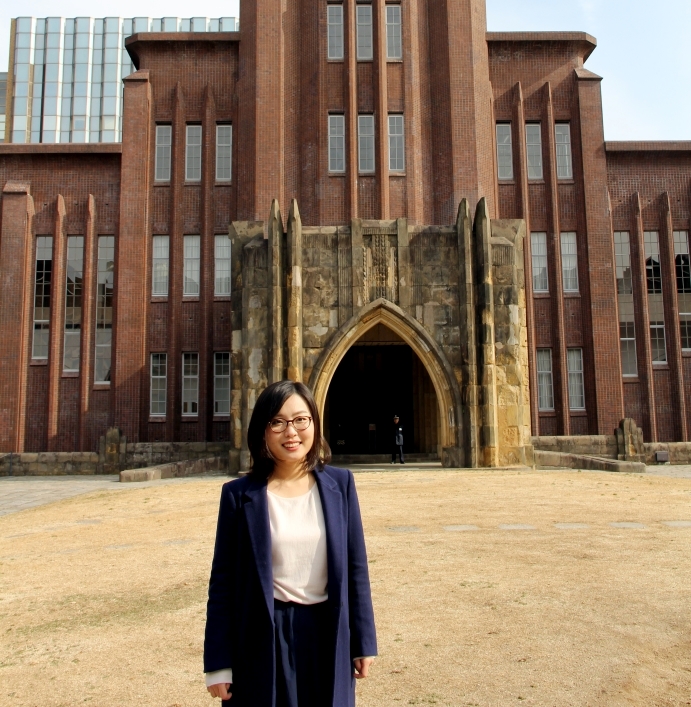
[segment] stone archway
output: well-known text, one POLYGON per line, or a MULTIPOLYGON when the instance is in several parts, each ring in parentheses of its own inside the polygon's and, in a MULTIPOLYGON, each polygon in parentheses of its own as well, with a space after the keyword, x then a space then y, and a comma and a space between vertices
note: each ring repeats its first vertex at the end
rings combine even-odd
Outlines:
POLYGON ((445 453, 442 457, 460 458, 460 442, 462 438, 460 406, 461 402, 460 390, 450 365, 438 344, 421 324, 407 314, 402 309, 386 299, 378 299, 365 307, 340 328, 323 351, 311 373, 310 384, 321 415, 323 416, 327 393, 335 371, 348 350, 363 334, 378 324, 383 324, 394 332, 411 347, 427 370, 435 390, 439 407, 439 443, 445 453))

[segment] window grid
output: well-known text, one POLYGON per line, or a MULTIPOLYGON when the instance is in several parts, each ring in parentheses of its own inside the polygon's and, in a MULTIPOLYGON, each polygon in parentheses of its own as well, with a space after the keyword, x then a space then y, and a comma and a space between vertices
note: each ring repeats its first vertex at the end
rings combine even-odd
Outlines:
POLYGON ((405 149, 404 126, 404 119, 403 115, 388 115, 389 137, 389 170, 392 172, 403 172, 405 169, 405 149))
POLYGON ((581 348, 567 349, 568 384, 569 392, 569 405, 571 410, 585 410, 585 405, 584 383, 583 362, 583 353, 581 348))
POLYGON ((230 295, 231 291, 231 243, 230 238, 226 235, 215 235, 215 287, 214 291, 215 295, 220 296, 230 295))
POLYGON ((613 232, 614 244, 619 320, 620 347, 622 370, 622 374, 626 377, 637 376, 637 357, 635 335, 635 325, 630 246, 630 236, 628 232, 613 232))
POLYGON ((152 274, 152 296, 167 296, 169 285, 169 236, 165 235, 158 235, 153 237, 152 274))
POLYGON ((343 5, 329 5, 327 8, 327 24, 328 28, 327 43, 327 55, 329 60, 342 60, 344 56, 343 21, 343 5))
POLYGON ((537 356, 538 386, 538 409, 542 411, 550 411, 554 410, 554 400, 552 370, 552 354, 551 349, 537 349, 537 356))
POLYGON ((652 354, 652 363, 667 363, 664 312, 664 306, 662 296, 662 280, 659 241, 659 233, 655 231, 644 231, 644 243, 646 262, 646 273, 648 297, 649 326, 652 354))
POLYGON ((619 327, 620 337, 620 345, 622 368, 622 372, 623 376, 637 376, 637 358, 635 340, 635 323, 632 321, 620 321, 619 327))
POLYGON ((364 173, 373 173, 375 170, 375 140, 374 115, 360 115, 358 118, 358 152, 359 172, 364 173))
POLYGON ((230 352, 216 352, 214 355, 214 414, 219 415, 229 415, 230 411, 230 352))
POLYGON ((368 4, 356 5, 357 39, 357 60, 364 61, 368 61, 373 59, 373 43, 372 20, 372 6, 368 4))
POLYGON ((345 172, 345 119, 343 115, 329 115, 328 120, 329 156, 329 172, 340 173, 345 172))
POLYGON ((577 238, 575 232, 565 232, 561 234, 561 246, 562 268, 563 288, 565 292, 578 292, 579 288, 578 276, 577 253, 577 238))
POLYGON ((691 269, 689 245, 688 231, 673 231, 677 291, 680 325, 681 349, 687 351, 691 350, 691 269))
POLYGON ((497 158, 498 172, 499 180, 511 180, 514 178, 513 171, 513 155, 512 148, 511 123, 497 123, 496 128, 497 158))
POLYGON ((570 127, 570 123, 557 123, 555 127, 556 156, 557 162, 557 179, 573 179, 572 159, 570 127))
POLYGON ((401 9, 400 5, 387 5, 385 9, 386 11, 386 26, 387 48, 387 59, 394 60, 398 60, 402 59, 402 54, 401 9))
POLYGON ((652 363, 667 363, 664 322, 656 322, 650 321, 650 332, 652 355, 652 363))
POLYGON ((163 353, 152 353, 150 365, 150 416, 166 416, 167 390, 167 354, 163 353))
POLYGON ((183 238, 184 255, 183 272, 183 294, 187 296, 192 296, 199 295, 200 291, 200 236, 196 235, 188 235, 183 238))
POLYGON ((182 416, 198 416, 199 369, 199 360, 198 353, 183 353, 182 390, 182 416))
POLYGON ((543 180, 542 150, 541 137, 541 127, 539 123, 526 124, 526 141, 527 155, 528 179, 533 180, 543 180))
POLYGON ((187 182, 201 181, 202 144, 202 125, 186 125, 186 157, 185 178, 187 182))
POLYGON ((97 296, 96 307, 96 336, 94 382, 109 383, 111 379, 112 331, 113 321, 114 269, 114 236, 99 236, 98 241, 97 296))
POLYGON ((659 246, 659 234, 655 231, 644 231, 644 239, 646 263, 647 288, 649 294, 662 294, 660 255, 659 246))
POLYGON ((156 125, 156 132, 155 167, 155 181, 162 182, 170 181, 171 169, 172 126, 168 125, 156 125))
POLYGON ((628 232, 614 232, 616 276, 618 294, 632 294, 632 278, 630 248, 630 237, 628 232))
POLYGON ((232 171, 232 125, 216 125, 216 181, 221 182, 227 182, 231 181, 232 171))
POLYGON ((80 365, 81 319, 83 290, 83 262, 84 236, 69 236, 67 243, 67 262, 65 304, 64 338, 63 347, 63 371, 70 372, 78 372, 80 365))
POLYGON ((53 237, 49 236, 37 236, 36 241, 35 275, 33 326, 32 359, 47 359, 49 350, 49 335, 51 296, 53 237))
POLYGON ((533 232, 531 236, 532 267, 533 273, 533 291, 539 293, 548 292, 547 246, 547 234, 543 232, 533 232))

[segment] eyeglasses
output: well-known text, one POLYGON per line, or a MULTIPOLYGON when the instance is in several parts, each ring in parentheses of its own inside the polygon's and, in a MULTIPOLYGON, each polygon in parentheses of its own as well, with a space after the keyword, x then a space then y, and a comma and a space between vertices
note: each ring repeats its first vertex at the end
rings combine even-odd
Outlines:
POLYGON ((285 420, 280 418, 276 418, 270 421, 269 426, 272 432, 281 433, 287 429, 288 424, 292 424, 295 430, 299 431, 303 431, 309 428, 313 419, 308 416, 300 416, 290 420, 285 420))

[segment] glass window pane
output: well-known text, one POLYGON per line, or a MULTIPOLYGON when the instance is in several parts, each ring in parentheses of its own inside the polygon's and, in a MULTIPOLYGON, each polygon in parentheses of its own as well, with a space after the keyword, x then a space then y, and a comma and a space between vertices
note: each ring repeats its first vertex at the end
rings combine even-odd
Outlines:
POLYGON ((358 149, 359 171, 362 173, 371 173, 375 171, 375 146, 374 115, 360 115, 358 118, 358 149))
POLYGON ((328 28, 327 53, 328 59, 335 60, 342 60, 344 56, 343 25, 343 5, 329 5, 327 8, 327 24, 328 28))
POLYGON ((65 303, 64 337, 63 356, 63 370, 72 372, 79 371, 80 357, 80 342, 83 284, 83 258, 84 240, 83 236, 69 236, 67 240, 67 257, 65 303))
POLYGON ((585 409, 584 382, 583 369, 583 360, 582 349, 567 349, 568 382, 569 390, 569 405, 571 410, 580 410, 585 409))
POLYGON ((397 60, 402 58, 402 43, 401 20, 401 9, 400 5, 386 5, 386 27, 387 49, 387 58, 393 60, 397 60))
POLYGON ((579 290, 578 277, 577 254, 577 241, 575 232, 565 232, 561 234, 561 246, 562 268, 563 288, 565 292, 576 292, 579 290))
POLYGON ((357 5, 356 9, 357 27, 357 60, 373 60, 372 10, 371 5, 357 5))
POLYGON ((155 416, 165 416, 166 412, 167 392, 167 355, 164 353, 151 353, 151 359, 150 382, 150 415, 155 416))
POLYGON ((232 125, 216 125, 216 181, 230 181, 232 172, 232 125))
POLYGON ((199 386, 198 353, 183 353, 182 390, 182 416, 196 416, 198 413, 198 394, 199 386))
POLYGON ((34 301, 32 359, 47 359, 49 347, 49 333, 51 298, 51 285, 53 238, 49 236, 37 236, 36 241, 35 272, 34 301))
POLYGON ((114 236, 99 236, 98 243, 96 318, 95 382, 109 383, 111 378, 111 356, 113 315, 114 275, 114 236))
POLYGON ((389 169, 393 172, 401 172, 405 170, 405 151, 404 128, 404 119, 402 115, 389 115, 388 119, 389 133, 389 169))
POLYGON ((220 296, 226 296, 230 295, 231 289, 231 243, 230 238, 226 235, 215 235, 215 295, 220 296))
POLYGON ((551 349, 537 349, 537 356, 538 388, 538 409, 548 411, 554 410, 554 401, 552 371, 552 364, 551 349))
POLYGON ((528 178, 534 180, 543 180, 541 133, 541 127, 538 122, 537 124, 526 124, 526 141, 528 172, 528 178))
POLYGON ((200 291, 200 236, 192 235, 194 236, 184 236, 183 290, 183 295, 199 295, 200 291))
POLYGON ((555 126, 556 155, 557 163, 557 175, 558 179, 573 179, 572 158, 571 145, 570 124, 566 123, 560 123, 555 126))
POLYGON ((165 235, 153 236, 152 271, 152 295, 157 296, 165 296, 168 294, 169 280, 169 236, 165 235))
POLYGON ((531 234, 532 265, 533 275, 533 292, 548 292, 547 239, 547 234, 543 232, 536 232, 531 234))
POLYGON ((345 172, 345 119, 343 115, 331 115, 328 117, 329 153, 329 172, 345 172))
POLYGON ((497 156, 498 170, 498 178, 501 180, 509 180, 513 179, 513 158, 512 147, 511 124, 507 123, 498 123, 496 127, 497 156))
POLYGON ((228 415, 230 412, 230 355, 228 352, 214 353, 214 414, 221 415, 228 415))
POLYGON ((202 125, 188 125, 186 129, 186 135, 187 139, 186 144, 186 181, 201 181, 202 143, 202 125))

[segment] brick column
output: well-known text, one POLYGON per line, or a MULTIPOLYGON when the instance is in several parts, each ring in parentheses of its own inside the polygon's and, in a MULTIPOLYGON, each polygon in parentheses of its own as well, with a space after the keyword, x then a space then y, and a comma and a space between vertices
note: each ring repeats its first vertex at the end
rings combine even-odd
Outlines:
POLYGON ((673 236, 673 223, 669 193, 665 192, 662 197, 663 223, 660 241, 661 265, 663 273, 663 297, 667 336, 668 359, 672 381, 672 396, 677 413, 675 417, 677 441, 688 442, 687 415, 683 370, 678 299, 677 294, 676 271, 673 236))
POLYGON ((0 349, 0 452, 23 453, 25 441, 26 391, 31 342, 32 304, 32 290, 34 279, 33 254, 33 229, 34 205, 29 183, 9 181, 4 185, 2 199, 0 253, 0 331, 5 333, 4 342, 0 349))
MULTIPOLYGON (((373 18, 374 63, 376 122, 375 133, 378 137, 377 144, 380 148, 376 150, 376 168, 379 185, 379 218, 384 220, 389 219, 390 198, 388 140, 388 93, 387 89, 388 73, 386 49, 385 5, 383 0, 373 0, 372 8, 373 18)), ((408 126, 404 115, 404 132, 408 126)))
POLYGON ((48 410, 47 421, 47 433, 48 451, 58 451, 60 447, 58 434, 59 430, 60 388, 62 369, 65 306, 66 271, 66 240, 65 225, 66 211, 63 195, 58 195, 56 200, 53 236, 53 253, 51 285, 50 333, 49 356, 48 410))
POLYGON ((350 218, 357 218, 359 206, 358 191, 358 157, 357 124, 358 111, 357 92, 356 23, 356 0, 344 0, 344 77, 346 89, 346 131, 347 159, 346 165, 347 175, 347 191, 348 209, 350 218))
POLYGON ((147 382, 146 327, 149 294, 145 285, 149 268, 149 249, 143 246, 149 238, 149 199, 151 152, 150 138, 151 102, 151 89, 148 70, 140 70, 124 79, 124 105, 119 230, 116 240, 115 304, 112 380, 114 415, 114 423, 131 442, 140 441, 142 432, 142 387, 147 382))
POLYGON ((639 192, 633 196, 635 214, 634 221, 633 236, 630 240, 631 246, 631 261, 633 285, 635 329, 638 373, 644 403, 643 407, 647 416, 641 422, 641 426, 648 441, 656 442, 658 438, 657 432, 652 355, 649 326, 649 317, 644 240, 644 229, 642 219, 642 210, 639 192))
POLYGON ((611 434, 624 416, 624 405, 622 376, 620 356, 611 355, 619 349, 618 317, 613 243, 609 213, 609 198, 607 188, 607 171, 601 101, 600 77, 584 69, 576 69, 580 128, 582 137, 584 199, 588 263, 590 278, 590 319, 594 356, 594 382, 596 400, 597 434, 611 434))

